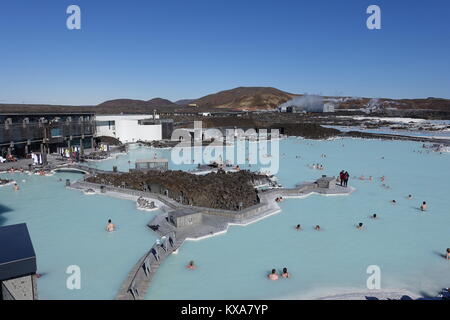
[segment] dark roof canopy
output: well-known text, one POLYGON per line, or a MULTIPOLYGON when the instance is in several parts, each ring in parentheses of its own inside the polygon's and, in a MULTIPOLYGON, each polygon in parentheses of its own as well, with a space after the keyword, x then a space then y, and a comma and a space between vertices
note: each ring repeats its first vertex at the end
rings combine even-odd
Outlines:
POLYGON ((36 273, 36 257, 26 223, 19 224, 0 227, 0 281, 6 280, 36 273))

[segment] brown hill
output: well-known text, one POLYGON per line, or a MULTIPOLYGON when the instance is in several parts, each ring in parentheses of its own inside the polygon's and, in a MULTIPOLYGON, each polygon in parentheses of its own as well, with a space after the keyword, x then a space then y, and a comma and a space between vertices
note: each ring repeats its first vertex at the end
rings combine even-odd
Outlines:
POLYGON ((146 101, 142 100, 124 99, 116 99, 112 100, 106 101, 98 105, 98 106, 103 107, 113 107, 113 108, 126 106, 131 107, 145 107, 146 105, 146 101))
MULTIPOLYGON (((0 113, 16 113, 33 112, 37 113, 48 112, 94 112, 100 114, 130 114, 134 113, 141 114, 152 113, 154 109, 161 113, 184 112, 208 112, 218 110, 222 111, 237 110, 247 110, 251 111, 275 109, 280 105, 298 95, 293 94, 270 87, 241 87, 223 91, 194 100, 188 99, 178 101, 174 103, 167 99, 155 98, 150 100, 120 99, 106 101, 96 106, 73 106, 51 105, 21 104, 0 104, 0 113), (187 103, 195 103, 199 107, 188 107, 187 103)), ((324 101, 332 101, 337 109, 362 109, 374 104, 382 112, 390 112, 391 108, 404 112, 410 110, 415 112, 419 110, 430 110, 426 112, 450 112, 450 99, 435 98, 431 97, 423 99, 390 99, 384 98, 376 99, 352 97, 324 97, 324 101)))
POLYGON ((293 98, 295 95, 270 87, 239 87, 237 88, 223 91, 203 97, 194 101, 199 107, 208 108, 225 108, 243 110, 243 109, 250 110, 273 109, 277 108, 281 104, 293 98))
POLYGON ((98 106, 103 107, 116 107, 120 108, 127 107, 136 107, 140 108, 145 107, 150 107, 173 106, 178 106, 169 100, 160 98, 155 98, 147 101, 142 100, 126 99, 116 99, 107 101, 99 104, 98 106))

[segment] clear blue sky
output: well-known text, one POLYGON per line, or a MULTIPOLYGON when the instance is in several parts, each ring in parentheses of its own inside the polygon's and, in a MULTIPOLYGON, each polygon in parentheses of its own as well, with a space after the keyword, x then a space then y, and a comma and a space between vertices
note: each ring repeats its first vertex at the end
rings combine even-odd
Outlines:
POLYGON ((0 5, 0 103, 37 103, 89 105, 116 98, 150 99, 157 96, 170 99, 195 98, 221 90, 242 86, 271 86, 294 93, 403 98, 432 96, 450 98, 450 0, 340 0, 189 0, 111 0, 1 0, 0 5), (372 4, 380 5, 382 12, 382 30, 371 31, 366 28, 366 8, 372 4), (66 9, 71 3, 81 7, 82 30, 71 30, 66 29, 66 9))

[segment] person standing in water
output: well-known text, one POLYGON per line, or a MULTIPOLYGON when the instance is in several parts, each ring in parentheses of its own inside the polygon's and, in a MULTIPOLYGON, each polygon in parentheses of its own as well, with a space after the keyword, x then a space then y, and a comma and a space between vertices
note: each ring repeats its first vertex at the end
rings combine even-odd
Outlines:
POLYGON ((286 267, 284 268, 283 269, 281 276, 284 278, 289 278, 290 276, 290 275, 286 267))
POLYGON ((421 204, 420 208, 421 210, 422 211, 427 211, 427 205, 425 201, 421 204))
POLYGON ((363 230, 364 228, 363 223, 360 222, 357 226, 358 231, 359 230, 363 230))
POLYGON ((449 260, 450 260, 450 248, 447 248, 446 251, 446 259, 449 260))
POLYGON ((106 230, 107 232, 111 232, 115 231, 115 226, 112 222, 110 218, 108 221, 107 227, 106 225, 106 230))
POLYGON ((278 276, 276 272, 276 269, 272 269, 272 271, 268 276, 269 279, 272 280, 278 280, 278 276))
POLYGON ((301 225, 299 224, 294 228, 298 231, 302 230, 301 229, 301 225))
POLYGON ((196 268, 195 264, 194 266, 194 261, 191 260, 187 266, 186 268, 192 270, 196 268))

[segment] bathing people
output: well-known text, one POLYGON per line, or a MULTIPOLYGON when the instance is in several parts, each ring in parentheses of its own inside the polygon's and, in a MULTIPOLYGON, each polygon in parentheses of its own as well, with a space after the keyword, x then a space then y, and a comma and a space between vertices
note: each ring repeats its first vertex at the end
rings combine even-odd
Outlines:
POLYGON ((317 231, 321 231, 321 227, 318 225, 316 225, 314 229, 317 231))
POLYGON ((420 207, 421 211, 426 211, 427 209, 427 205, 425 201, 424 201, 420 207))
POLYGON ((14 191, 19 191, 19 187, 16 182, 13 187, 14 191))
POLYGON ((373 214, 371 218, 373 219, 377 219, 377 217, 378 219, 377 214, 373 214))
POLYGON ((194 266, 194 261, 191 260, 187 266, 186 268, 192 270, 196 268, 195 264, 194 266))
POLYGON ((110 218, 108 221, 107 227, 106 225, 106 230, 107 232, 111 232, 115 231, 115 226, 112 222, 110 218))
POLYGON ((364 228, 363 223, 360 222, 357 226, 358 231, 359 230, 363 230, 364 228))
POLYGON ((298 231, 302 230, 301 229, 301 225, 299 224, 294 228, 298 231))
POLYGON ((272 271, 268 276, 269 279, 272 280, 278 280, 278 276, 275 269, 272 269, 272 271))
POLYGON ((413 198, 411 194, 409 194, 407 198, 408 200, 412 200, 413 198))
POLYGON ((450 260, 450 248, 447 248, 446 253, 446 259, 449 260, 450 260))
POLYGON ((284 278, 289 278, 290 276, 290 275, 286 267, 284 268, 283 269, 281 276, 284 278))

